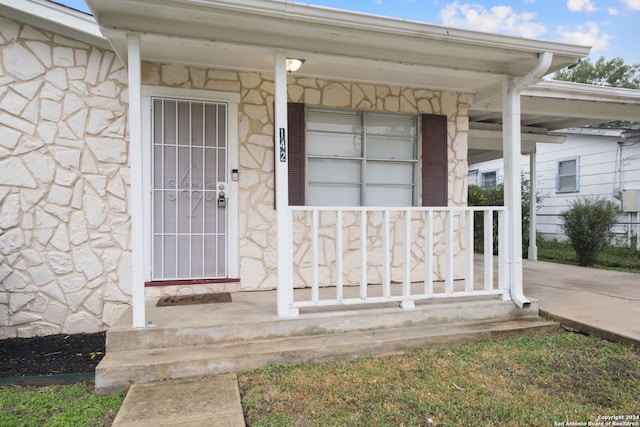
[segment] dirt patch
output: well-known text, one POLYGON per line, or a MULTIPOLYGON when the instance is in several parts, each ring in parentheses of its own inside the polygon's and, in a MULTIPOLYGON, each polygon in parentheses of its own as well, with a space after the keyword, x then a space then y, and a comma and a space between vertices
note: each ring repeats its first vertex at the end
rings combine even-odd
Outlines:
POLYGON ((105 332, 90 334, 61 334, 29 338, 13 338, 0 340, 0 377, 15 377, 58 374, 81 373, 93 372, 96 366, 105 354, 105 332))

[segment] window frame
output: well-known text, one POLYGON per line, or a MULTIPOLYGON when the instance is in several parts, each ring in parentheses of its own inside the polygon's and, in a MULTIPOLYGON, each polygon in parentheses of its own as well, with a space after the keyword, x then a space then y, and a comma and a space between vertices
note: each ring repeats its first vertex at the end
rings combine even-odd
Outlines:
POLYGON ((556 193, 562 194, 565 193, 576 193, 580 191, 580 184, 579 180, 580 174, 580 167, 579 156, 575 156, 572 157, 565 158, 556 160, 556 193), (575 173, 571 174, 561 175, 560 172, 561 165, 570 162, 575 162, 575 173), (574 185, 572 189, 560 189, 560 182, 561 178, 569 177, 574 176, 574 185))
MULTIPOLYGON (((360 166, 360 177, 359 188, 360 202, 351 206, 364 207, 395 207, 395 205, 371 205, 367 199, 367 186, 390 187, 401 185, 406 188, 410 185, 396 184, 386 184, 372 183, 367 178, 367 165, 372 163, 401 164, 408 164, 412 165, 411 180, 411 206, 418 206, 420 202, 419 192, 421 169, 421 151, 422 147, 420 135, 421 130, 420 121, 420 116, 417 114, 334 108, 315 106, 305 106, 305 116, 311 111, 335 114, 356 115, 359 119, 359 132, 351 133, 353 137, 360 138, 360 156, 309 154, 309 122, 305 119, 305 177, 304 181, 305 205, 310 206, 321 206, 309 201, 309 173, 310 169, 309 160, 319 160, 358 161, 360 166), (372 144, 373 138, 367 138, 368 134, 367 130, 368 120, 371 116, 393 116, 411 119, 413 128, 412 143, 412 159, 393 159, 368 156, 368 145, 372 144)), ((336 183, 336 187, 341 185, 336 183)))
POLYGON ((495 187, 498 185, 499 181, 498 182, 499 178, 498 169, 493 169, 495 170, 489 170, 481 172, 480 180, 481 184, 482 187, 486 188, 490 188, 495 187), (495 177, 492 185, 487 185, 485 181, 485 176, 490 174, 494 174, 495 177))

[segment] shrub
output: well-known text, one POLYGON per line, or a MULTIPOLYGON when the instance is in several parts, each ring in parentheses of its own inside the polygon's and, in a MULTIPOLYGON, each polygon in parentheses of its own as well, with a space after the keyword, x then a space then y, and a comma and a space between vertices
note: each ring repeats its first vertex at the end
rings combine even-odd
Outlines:
POLYGON ((607 247, 611 238, 611 229, 616 221, 617 208, 610 202, 602 198, 579 198, 572 203, 569 209, 561 214, 563 221, 562 228, 575 252, 578 264, 582 266, 592 266, 603 249, 607 247))
MULTIPOLYGON (((486 187, 472 184, 468 186, 468 206, 504 206, 504 183, 500 183, 494 186, 486 187)), ((521 174, 521 186, 522 196, 521 200, 522 208, 522 243, 523 257, 527 256, 529 242, 530 208, 530 194, 531 190, 530 181, 526 174, 521 174)), ((474 248, 476 252, 483 252, 483 235, 484 233, 482 212, 477 212, 474 217, 474 248)), ((494 254, 497 254, 497 219, 494 219, 494 254)), ((541 194, 537 191, 536 196, 536 203, 539 204, 542 198, 541 194)))

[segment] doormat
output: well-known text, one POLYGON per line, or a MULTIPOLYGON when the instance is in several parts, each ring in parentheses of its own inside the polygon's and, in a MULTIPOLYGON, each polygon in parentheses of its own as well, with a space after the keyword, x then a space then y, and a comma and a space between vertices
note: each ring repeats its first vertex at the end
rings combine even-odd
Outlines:
POLYGON ((229 292, 224 292, 222 293, 210 293, 189 295, 177 296, 168 296, 159 299, 156 305, 157 307, 166 306, 188 305, 216 303, 225 303, 232 302, 231 296, 229 292))

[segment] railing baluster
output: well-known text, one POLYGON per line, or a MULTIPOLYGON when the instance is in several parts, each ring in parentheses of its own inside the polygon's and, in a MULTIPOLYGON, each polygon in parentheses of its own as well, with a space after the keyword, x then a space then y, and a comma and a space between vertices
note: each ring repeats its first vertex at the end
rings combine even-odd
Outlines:
POLYGON ((466 271, 465 280, 465 292, 472 292, 474 288, 474 216, 474 211, 468 209, 465 213, 465 246, 465 273, 466 271))
POLYGON ((445 293, 449 294, 453 293, 454 258, 453 249, 453 216, 454 212, 451 210, 445 211, 445 253, 446 257, 445 262, 445 293))
POLYGON ((424 234, 424 249, 425 269, 424 273, 425 277, 425 287, 424 291, 427 296, 431 296, 433 293, 433 244, 434 240, 433 231, 433 210, 427 210, 426 212, 424 234))
POLYGON ((338 301, 342 301, 344 297, 343 290, 343 230, 342 224, 343 220, 342 216, 343 216, 342 210, 337 210, 336 213, 336 268, 337 272, 336 293, 336 297, 338 301))
MULTIPOLYGON (((345 230, 345 208, 319 207, 296 207, 290 207, 289 216, 291 222, 302 221, 305 225, 310 219, 312 231, 302 242, 309 245, 309 255, 312 266, 306 285, 311 287, 311 295, 304 300, 289 299, 292 310, 304 307, 397 302, 405 309, 414 307, 417 300, 432 298, 447 298, 464 296, 501 295, 503 299, 510 299, 506 244, 508 237, 508 218, 504 207, 477 208, 457 207, 431 208, 346 208, 352 224, 345 230), (321 269, 331 267, 332 259, 323 259, 323 244, 320 240, 323 215, 335 215, 335 275, 335 298, 321 298, 320 286, 326 284, 321 269), (382 249, 381 294, 369 295, 368 270, 368 228, 372 215, 375 215, 374 224, 380 223, 380 234, 382 249), (423 228, 419 231, 424 238, 424 255, 420 261, 424 270, 424 282, 423 291, 414 292, 411 286, 413 229, 415 219, 423 228), (484 255, 482 260, 484 268, 483 284, 476 287, 475 281, 474 244, 474 212, 483 212, 483 229, 485 236, 483 243, 484 255), (351 297, 345 295, 345 285, 351 272, 360 267, 359 295, 351 297), (395 252, 400 252, 400 259, 396 258, 402 270, 401 291, 394 294, 392 286, 393 256, 395 252), (498 266, 498 272, 494 264, 493 249, 494 243, 494 212, 498 213, 498 266), (445 244, 441 270, 436 264, 434 253, 436 242, 445 244), (434 221, 435 214, 443 221, 443 235, 436 241, 434 221), (465 281, 464 288, 456 289, 455 274, 462 275, 465 281), (434 289, 434 280, 444 280, 444 290, 434 289), (359 248, 352 246, 359 237, 360 258, 356 254, 359 248), (497 273, 498 286, 492 284, 497 273), (397 223, 396 236, 391 228, 397 223), (464 261, 464 272, 460 269, 462 263, 454 261, 464 261), (305 214, 296 218, 295 211, 305 214), (356 235, 348 232, 350 227, 356 235), (353 212, 356 221, 351 220, 353 212), (355 230, 359 225, 360 233, 355 230)), ((328 284, 332 284, 334 277, 330 275, 328 284)), ((291 271, 294 267, 292 259, 291 271)))
POLYGON ((508 275, 506 259, 507 249, 506 245, 509 238, 508 228, 509 226, 509 220, 505 210, 498 211, 498 288, 507 292, 503 295, 503 299, 510 299, 509 290, 508 275))
POLYGON ((493 222, 494 214, 494 210, 485 210, 483 215, 484 217, 484 240, 483 244, 484 278, 484 289, 487 290, 493 289, 494 266, 493 257, 494 233, 493 222))
POLYGON ((389 298, 391 294, 390 288, 391 278, 391 259, 390 252, 391 248, 390 243, 390 210, 383 210, 383 234, 382 239, 383 261, 383 298, 389 298))
POLYGON ((403 215, 403 282, 402 286, 403 298, 401 305, 403 309, 415 308, 415 304, 411 296, 411 223, 412 217, 411 210, 404 210, 403 215))
POLYGON ((319 299, 318 266, 318 231, 319 223, 318 219, 319 213, 317 209, 312 210, 312 272, 313 276, 312 281, 312 301, 317 303, 319 299))
POLYGON ((367 297, 367 276, 368 272, 367 261, 367 212, 364 208, 361 211, 360 225, 361 227, 361 244, 360 248, 361 252, 361 262, 360 293, 360 298, 365 301, 367 297))

